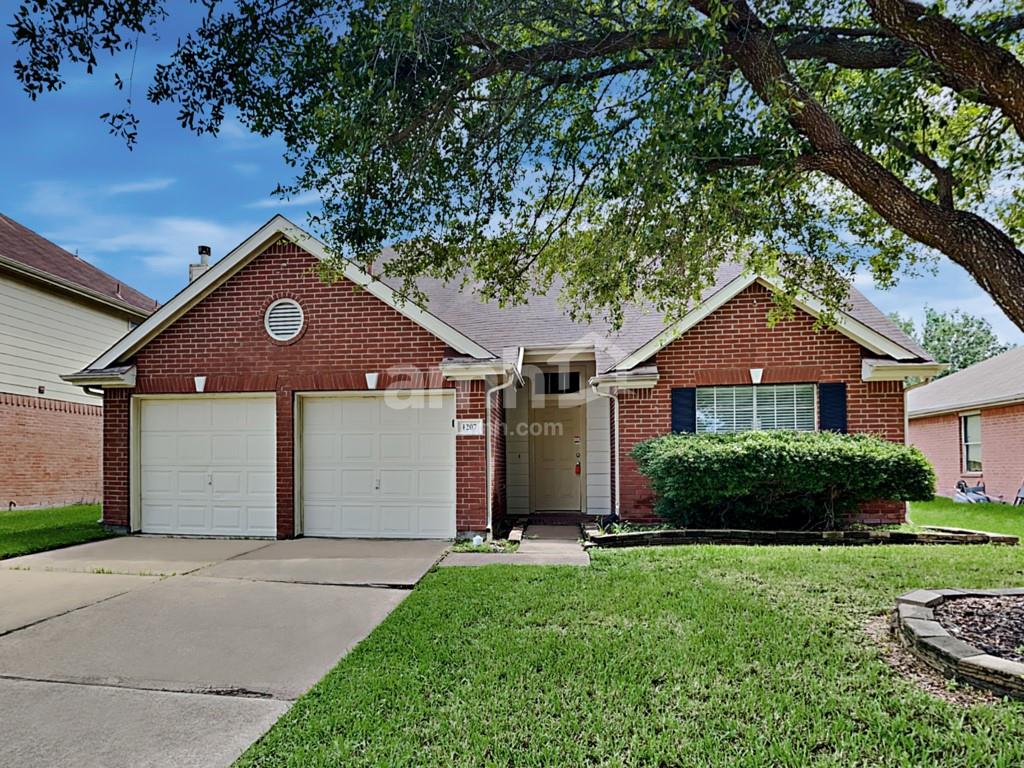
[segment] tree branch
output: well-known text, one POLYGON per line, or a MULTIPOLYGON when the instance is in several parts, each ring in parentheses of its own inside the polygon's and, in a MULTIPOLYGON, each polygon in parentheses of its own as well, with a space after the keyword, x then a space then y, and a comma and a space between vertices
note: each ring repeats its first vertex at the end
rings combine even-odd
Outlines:
MULTIPOLYGON (((912 46, 944 72, 964 85, 957 90, 973 89, 986 97, 986 102, 1001 109, 1014 126, 1019 136, 1024 139, 1024 66, 1014 55, 1004 48, 967 32, 957 23, 936 12, 916 3, 905 0, 868 0, 874 18, 901 39, 912 46)), ((999 20, 1001 30, 1017 22, 1014 18, 999 20)))
POLYGON ((913 145, 898 138, 889 138, 889 143, 903 154, 917 162, 931 173, 936 181, 936 195, 939 205, 944 209, 950 211, 954 210, 954 178, 952 172, 948 167, 944 166, 924 152, 913 145))

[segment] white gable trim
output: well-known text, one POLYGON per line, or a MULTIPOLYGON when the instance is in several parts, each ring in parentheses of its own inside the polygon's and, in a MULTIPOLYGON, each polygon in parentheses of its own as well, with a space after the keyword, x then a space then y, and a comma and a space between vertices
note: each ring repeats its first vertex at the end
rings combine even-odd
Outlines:
MULTIPOLYGON (((323 243, 282 216, 276 215, 248 238, 170 300, 92 363, 87 368, 107 368, 136 353, 169 326, 256 257, 281 236, 304 249, 320 261, 331 257, 323 243)), ((361 286, 374 296, 461 353, 476 358, 489 359, 497 356, 411 301, 401 301, 395 291, 351 262, 345 261, 344 277, 361 286)))
MULTIPOLYGON (((642 363, 706 318, 753 284, 758 283, 773 291, 782 290, 771 279, 758 275, 740 275, 729 282, 705 301, 701 303, 675 323, 613 366, 612 370, 629 370, 642 363)), ((835 329, 855 342, 877 354, 890 356, 898 360, 916 359, 918 356, 875 331, 846 313, 840 311, 836 318, 835 329)), ((794 301, 795 306, 817 319, 824 313, 823 303, 809 297, 794 301)))

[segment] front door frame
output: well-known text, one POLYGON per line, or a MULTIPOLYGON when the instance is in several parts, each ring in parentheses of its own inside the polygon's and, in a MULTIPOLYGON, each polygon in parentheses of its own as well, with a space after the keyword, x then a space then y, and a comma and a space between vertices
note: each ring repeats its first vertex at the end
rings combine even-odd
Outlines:
MULTIPOLYGON (((560 395, 535 395, 533 391, 534 383, 532 376, 526 385, 529 401, 528 415, 530 428, 529 439, 529 513, 550 511, 538 507, 536 489, 535 435, 533 429, 535 409, 559 406, 578 407, 579 421, 579 436, 581 441, 579 446, 581 471, 578 477, 580 488, 578 510, 549 510, 554 514, 583 514, 587 508, 587 391, 586 384, 589 367, 585 363, 563 366, 554 365, 538 367, 537 373, 550 372, 578 372, 580 376, 580 392, 560 395)), ((566 440, 572 440, 572 435, 565 435, 566 440)))

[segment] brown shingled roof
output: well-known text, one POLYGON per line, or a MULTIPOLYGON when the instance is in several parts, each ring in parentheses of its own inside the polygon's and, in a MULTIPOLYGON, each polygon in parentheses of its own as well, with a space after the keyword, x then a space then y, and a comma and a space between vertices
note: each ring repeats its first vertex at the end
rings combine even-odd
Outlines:
POLYGON ((157 302, 149 297, 58 246, 5 215, 0 214, 0 258, 14 262, 28 268, 111 300, 125 304, 143 314, 149 314, 157 308, 157 302))
MULTIPOLYGON (((497 355, 506 356, 513 347, 558 347, 586 344, 593 345, 599 372, 607 370, 617 362, 661 333, 668 326, 663 316, 652 309, 632 304, 624 306, 624 323, 616 332, 599 316, 589 323, 578 323, 572 320, 559 298, 561 284, 557 280, 546 295, 533 295, 523 304, 501 307, 494 302, 485 302, 471 289, 461 290, 458 282, 445 283, 434 278, 422 278, 416 282, 427 298, 426 308, 446 323, 466 334, 497 355)), ((855 288, 851 286, 846 311, 852 317, 925 361, 933 358, 855 288)), ((701 300, 705 302, 743 272, 742 267, 734 262, 725 262, 719 267, 714 283, 703 292, 701 300)), ((393 250, 384 249, 382 263, 395 257, 393 250)), ((400 288, 400 281, 381 278, 395 289, 400 288)))

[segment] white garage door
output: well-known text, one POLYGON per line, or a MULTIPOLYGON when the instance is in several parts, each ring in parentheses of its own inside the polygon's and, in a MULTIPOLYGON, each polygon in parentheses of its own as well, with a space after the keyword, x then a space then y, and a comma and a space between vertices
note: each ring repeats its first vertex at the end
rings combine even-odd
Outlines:
POLYGON ((276 534, 276 505, 275 398, 214 398, 197 396, 178 399, 143 399, 140 408, 141 527, 144 532, 207 535, 272 536, 276 534))
POLYGON ((302 406, 301 491, 304 535, 312 536, 404 538, 452 538, 455 534, 455 462, 454 397, 445 394, 413 395, 400 401, 382 395, 366 396, 304 396, 302 406))

